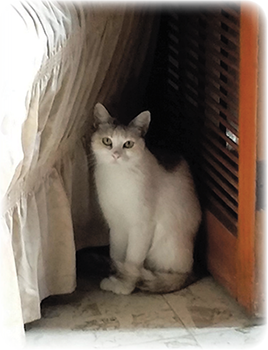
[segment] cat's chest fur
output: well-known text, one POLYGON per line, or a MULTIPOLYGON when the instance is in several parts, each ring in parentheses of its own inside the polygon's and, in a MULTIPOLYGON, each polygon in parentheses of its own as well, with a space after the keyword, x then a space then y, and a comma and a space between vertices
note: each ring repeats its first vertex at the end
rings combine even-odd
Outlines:
POLYGON ((99 200, 106 217, 121 215, 131 215, 141 210, 140 208, 144 206, 145 202, 149 201, 148 195, 149 195, 147 179, 144 177, 141 169, 137 168, 128 167, 123 164, 121 165, 112 165, 114 166, 105 165, 97 166, 95 174, 99 200))

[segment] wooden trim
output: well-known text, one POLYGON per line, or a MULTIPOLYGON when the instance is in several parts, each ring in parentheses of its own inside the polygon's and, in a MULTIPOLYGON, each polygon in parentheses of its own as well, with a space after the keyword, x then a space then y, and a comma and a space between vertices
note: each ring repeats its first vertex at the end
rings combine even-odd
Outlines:
MULTIPOLYGON (((268 159, 268 85, 267 81, 268 77, 268 0, 260 0, 259 31, 259 51, 258 64, 259 68, 258 81, 258 98, 257 121, 257 160, 268 159)), ((267 264, 268 246, 268 211, 261 211, 256 213, 255 236, 255 272, 257 283, 254 284, 255 288, 254 290, 255 296, 254 313, 258 316, 268 316, 268 304, 267 300, 268 296, 268 268, 267 264)))
POLYGON ((266 45, 267 25, 266 18, 263 13, 260 13, 259 18, 259 55, 258 60, 259 64, 258 71, 258 103, 257 126, 257 160, 262 161, 266 160, 266 143, 267 145, 266 136, 266 124, 267 106, 266 99, 267 83, 266 79, 267 75, 267 69, 266 64, 267 60, 266 45))
POLYGON ((255 230, 256 234, 255 244, 256 254, 256 273, 255 294, 254 307, 253 311, 255 316, 265 318, 266 304, 266 299, 267 291, 266 284, 267 278, 265 272, 265 258, 266 250, 265 252, 266 244, 265 230, 266 222, 266 211, 256 211, 256 226, 255 230))
POLYGON ((249 5, 242 2, 241 9, 240 36, 240 92, 239 115, 239 185, 238 231, 237 248, 237 295, 239 303, 245 306, 249 313, 253 313, 253 308, 255 296, 255 219, 256 183, 256 132, 257 110, 257 84, 258 62, 258 10, 256 5, 249 5))
POLYGON ((229 230, 208 210, 206 210, 205 215, 205 220, 207 231, 207 262, 208 268, 210 272, 217 281, 228 289, 232 296, 236 298, 237 294, 236 266, 237 238, 231 234, 229 230))

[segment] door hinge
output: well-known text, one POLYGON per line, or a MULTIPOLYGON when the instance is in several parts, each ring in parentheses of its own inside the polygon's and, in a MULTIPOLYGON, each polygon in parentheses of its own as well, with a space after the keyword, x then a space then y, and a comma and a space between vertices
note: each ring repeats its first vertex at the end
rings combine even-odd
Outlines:
POLYGON ((268 210, 268 159, 264 159, 266 160, 261 160, 257 161, 257 179, 256 198, 256 209, 259 210, 268 210))

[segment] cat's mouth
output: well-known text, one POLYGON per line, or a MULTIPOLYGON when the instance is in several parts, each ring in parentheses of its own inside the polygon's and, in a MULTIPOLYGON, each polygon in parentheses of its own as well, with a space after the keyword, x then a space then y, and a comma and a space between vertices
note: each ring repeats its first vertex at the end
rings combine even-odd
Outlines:
POLYGON ((118 164, 122 163, 121 157, 117 158, 111 157, 110 160, 110 164, 118 164))

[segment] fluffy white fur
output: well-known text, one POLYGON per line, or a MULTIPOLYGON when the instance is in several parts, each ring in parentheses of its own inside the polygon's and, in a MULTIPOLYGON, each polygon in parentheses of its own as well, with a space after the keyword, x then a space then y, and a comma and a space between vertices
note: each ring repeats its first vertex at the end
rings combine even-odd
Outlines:
POLYGON ((143 138, 149 126, 150 120, 150 113, 146 111, 140 114, 126 127, 113 124, 114 120, 102 104, 98 103, 94 111, 96 131, 92 134, 92 148, 95 159, 95 179, 100 205, 110 228, 110 255, 119 273, 101 281, 101 288, 119 294, 129 294, 137 287, 143 290, 154 292, 166 292, 181 289, 192 270, 194 239, 201 220, 201 211, 188 165, 185 160, 181 161, 174 171, 166 171, 146 147, 143 138))

